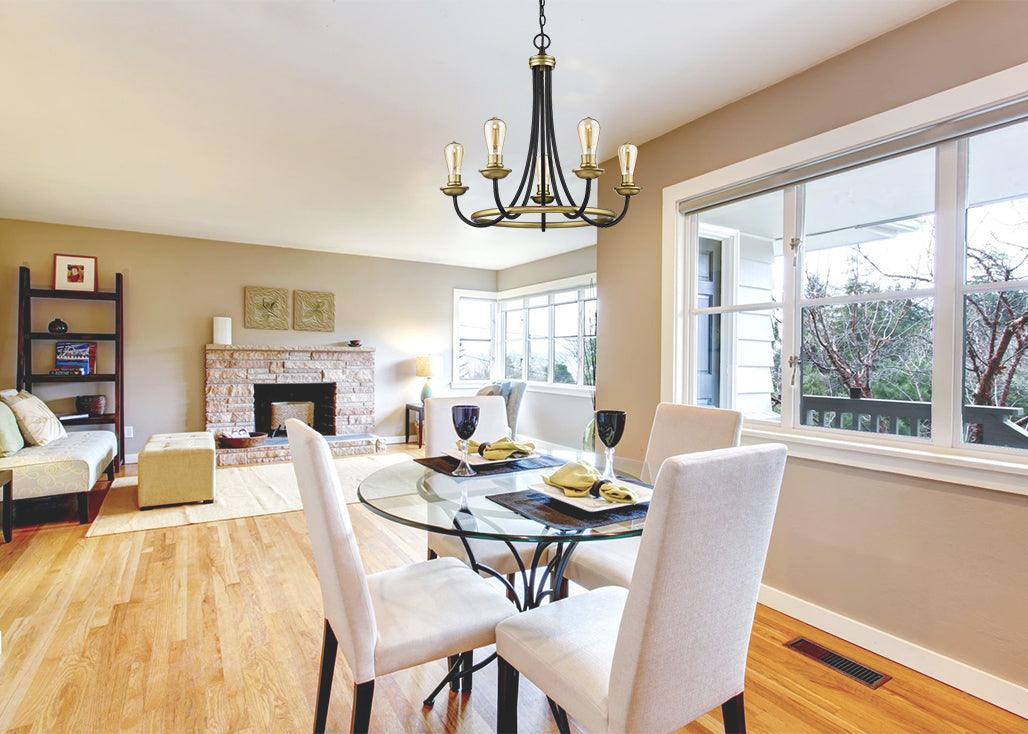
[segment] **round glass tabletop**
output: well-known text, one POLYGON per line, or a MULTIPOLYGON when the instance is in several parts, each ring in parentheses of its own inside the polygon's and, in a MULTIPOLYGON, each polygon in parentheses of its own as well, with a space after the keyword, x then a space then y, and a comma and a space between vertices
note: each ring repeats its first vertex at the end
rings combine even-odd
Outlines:
MULTIPOLYGON (((404 461, 376 471, 361 482, 357 491, 360 501, 376 514, 398 523, 434 532, 477 539, 536 542, 589 541, 639 536, 643 530, 644 517, 573 531, 556 528, 526 517, 489 499, 490 495, 522 491, 542 482, 541 475, 552 473, 557 467, 462 478, 441 473, 412 461, 404 461), (462 486, 467 492, 467 505, 462 509, 462 486)), ((555 451, 550 454, 567 461, 583 458, 591 459, 592 455, 569 451, 555 451)))

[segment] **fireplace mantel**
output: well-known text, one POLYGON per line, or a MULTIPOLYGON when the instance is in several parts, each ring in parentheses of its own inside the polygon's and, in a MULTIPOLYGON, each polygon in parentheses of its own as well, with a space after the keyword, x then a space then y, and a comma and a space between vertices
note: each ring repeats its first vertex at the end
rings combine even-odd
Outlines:
MULTIPOLYGON (((336 438, 329 443, 336 456, 375 452, 382 442, 372 433, 374 424, 374 348, 345 346, 219 345, 208 344, 205 350, 205 413, 206 429, 215 433, 236 428, 254 429, 254 384, 316 383, 331 382, 336 386, 335 408, 336 438)), ((266 445, 255 449, 219 450, 219 465, 289 460, 288 445, 266 445)))

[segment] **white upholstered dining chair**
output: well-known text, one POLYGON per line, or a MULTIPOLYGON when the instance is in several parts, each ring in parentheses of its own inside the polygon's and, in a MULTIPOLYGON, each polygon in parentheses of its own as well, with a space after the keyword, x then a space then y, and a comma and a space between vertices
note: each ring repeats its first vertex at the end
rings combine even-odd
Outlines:
MULTIPOLYGON (((743 418, 742 413, 733 410, 668 403, 660 403, 657 407, 648 442, 641 479, 651 482, 665 461, 672 456, 739 446, 743 418)), ((611 585, 627 587, 631 580, 641 538, 635 537, 617 540, 583 544, 573 554, 566 572, 567 578, 588 589, 611 585)))
MULTIPOLYGON (((477 441, 490 441, 510 435, 506 404, 502 396, 466 396, 462 397, 432 398, 425 401, 425 453, 430 457, 442 455, 445 450, 455 449, 458 438, 452 422, 452 407, 459 405, 477 405, 480 409, 479 425, 472 438, 477 441)), ((468 540, 478 562, 488 566, 500 573, 510 576, 518 571, 517 563, 505 543, 483 540, 468 540)), ((438 533, 428 533, 428 557, 453 557, 468 563, 467 554, 460 537, 438 533)), ((515 546, 526 565, 531 563, 536 545, 520 543, 515 546)))
POLYGON ((745 732, 743 693, 749 640, 787 452, 783 445, 765 444, 672 457, 659 470, 631 588, 609 587, 593 590, 507 618, 497 626, 497 652, 499 656, 498 731, 504 734, 517 731, 517 690, 519 675, 524 675, 559 707, 558 725, 566 732, 568 714, 588 732, 672 732, 720 704, 727 734, 745 732))
POLYGON ((324 607, 324 640, 313 731, 325 732, 336 653, 340 647, 353 675, 354 691, 351 731, 366 732, 369 726, 375 678, 441 658, 452 658, 468 671, 464 679, 470 684, 471 650, 493 644, 495 625, 517 610, 502 593, 455 558, 438 559, 367 575, 361 559, 338 476, 325 438, 305 424, 292 418, 286 424, 292 459, 312 546, 324 607))

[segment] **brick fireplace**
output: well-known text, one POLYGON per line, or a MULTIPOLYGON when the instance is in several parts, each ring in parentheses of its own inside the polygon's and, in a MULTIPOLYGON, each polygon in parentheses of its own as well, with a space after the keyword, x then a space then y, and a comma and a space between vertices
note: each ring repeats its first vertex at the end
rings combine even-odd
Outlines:
MULTIPOLYGON (((372 433, 374 422, 374 349, 367 347, 344 347, 328 346, 306 347, 239 345, 207 345, 205 357, 205 403, 206 429, 215 433, 234 428, 270 432, 271 403, 277 401, 311 401, 314 405, 313 427, 327 437, 333 456, 341 456, 373 453, 384 448, 382 441, 372 433)), ((285 437, 276 437, 261 446, 247 449, 218 449, 218 464, 223 466, 287 461, 291 458, 285 437)))

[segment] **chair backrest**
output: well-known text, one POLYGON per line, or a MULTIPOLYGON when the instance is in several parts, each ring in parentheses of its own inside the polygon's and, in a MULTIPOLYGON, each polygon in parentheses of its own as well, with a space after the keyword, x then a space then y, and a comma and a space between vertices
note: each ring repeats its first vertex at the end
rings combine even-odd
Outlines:
POLYGON ((711 407, 694 406, 671 403, 659 403, 655 414, 645 456, 642 478, 650 482, 657 474, 662 463, 671 456, 739 446, 743 417, 741 412, 711 407))
POLYGON ((446 450, 455 449, 458 438, 452 422, 452 407, 458 405, 476 405, 480 407, 480 414, 478 427, 472 438, 477 441, 490 441, 510 435, 505 402, 501 396, 465 396, 459 397, 431 398, 425 401, 425 450, 427 456, 439 456, 446 450))
POLYGON ((323 599, 324 613, 352 670, 356 682, 366 682, 375 678, 374 653, 377 642, 377 626, 364 569, 336 469, 327 442, 317 431, 297 419, 288 419, 286 426, 293 464, 310 538, 323 599))
POLYGON ((610 680, 609 731, 673 731, 742 692, 751 630, 786 458, 784 445, 765 444, 677 456, 667 459, 659 471, 616 644, 610 680))
POLYGON ((507 421, 512 437, 517 437, 517 428, 520 409, 527 386, 526 381, 510 380, 487 385, 478 391, 476 395, 483 396, 499 395, 506 401, 507 421))

